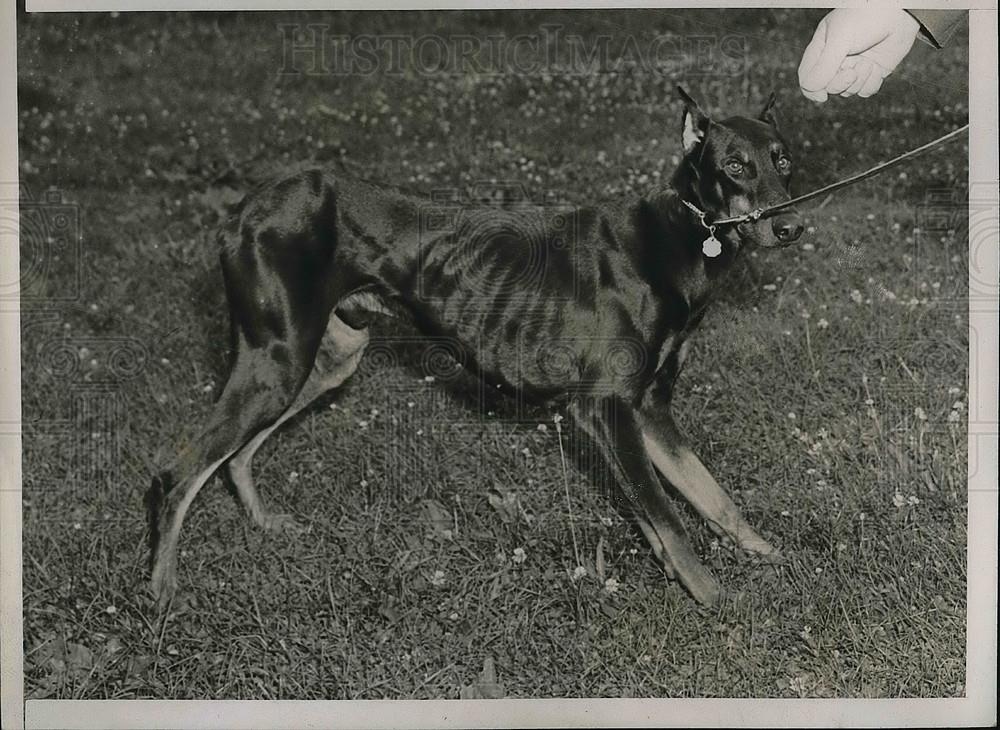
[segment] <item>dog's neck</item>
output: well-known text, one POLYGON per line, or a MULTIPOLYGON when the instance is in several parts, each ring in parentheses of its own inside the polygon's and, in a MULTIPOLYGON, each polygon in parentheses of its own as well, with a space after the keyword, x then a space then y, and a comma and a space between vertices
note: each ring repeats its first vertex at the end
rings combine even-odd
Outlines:
MULTIPOLYGON (((658 196, 661 200, 660 206, 672 227, 684 224, 694 231, 692 238, 703 242, 713 234, 701 221, 691 206, 705 213, 709 221, 720 218, 711 211, 712 206, 705 199, 699 166, 700 147, 686 154, 671 178, 670 187, 658 196)), ((727 226, 714 231, 715 238, 722 244, 722 250, 718 256, 705 256, 705 267, 710 278, 729 268, 741 249, 741 242, 734 228, 727 226)), ((702 250, 700 246, 696 246, 698 251, 702 250)))
POLYGON ((674 176, 670 187, 658 191, 641 200, 636 207, 636 222, 649 270, 656 280, 669 282, 677 288, 691 290, 692 297, 707 294, 714 284, 729 270, 736 259, 742 246, 734 231, 721 229, 714 234, 721 243, 721 252, 716 256, 707 256, 704 250, 704 242, 712 235, 696 214, 684 202, 689 202, 703 210, 703 202, 697 193, 696 182, 690 173, 685 173, 686 161, 674 176))

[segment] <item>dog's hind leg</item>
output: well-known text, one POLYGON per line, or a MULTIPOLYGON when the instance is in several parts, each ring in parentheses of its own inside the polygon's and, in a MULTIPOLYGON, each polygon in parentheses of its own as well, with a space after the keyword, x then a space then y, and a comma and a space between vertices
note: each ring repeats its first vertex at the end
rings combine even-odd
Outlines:
POLYGON ((577 425, 591 441, 597 461, 608 468, 628 504, 630 510, 669 576, 678 578, 696 600, 708 606, 718 601, 720 590, 717 581, 701 563, 688 542, 683 525, 663 489, 643 445, 642 432, 633 409, 620 398, 609 396, 592 401, 575 400, 569 411, 577 425))
POLYGON ((220 236, 222 267, 236 352, 231 374, 205 428, 169 467, 155 478, 147 495, 152 561, 152 590, 161 609, 168 605, 176 587, 176 555, 181 526, 192 501, 215 471, 260 431, 271 425, 292 405, 310 374, 337 295, 332 284, 336 240, 335 203, 332 187, 317 173, 305 173, 281 182, 248 199, 237 218, 231 220, 220 236))
POLYGON ((361 359, 368 341, 367 329, 353 329, 343 322, 337 315, 333 313, 323 339, 320 354, 308 379, 293 403, 273 424, 262 430, 231 458, 227 465, 228 475, 246 511, 257 525, 269 530, 287 530, 296 531, 304 529, 290 515, 274 513, 267 509, 254 484, 252 473, 252 462, 254 455, 264 442, 275 430, 329 390, 339 387, 352 375, 361 359), (321 361, 328 356, 330 364, 325 366, 321 361))
POLYGON ((171 466, 155 478, 148 496, 150 510, 152 555, 152 589, 162 608, 168 602, 176 587, 175 564, 180 531, 186 513, 199 491, 219 467, 258 431, 273 422, 293 401, 308 371, 305 367, 278 369, 265 350, 246 348, 241 351, 232 373, 206 427, 182 453, 171 466))

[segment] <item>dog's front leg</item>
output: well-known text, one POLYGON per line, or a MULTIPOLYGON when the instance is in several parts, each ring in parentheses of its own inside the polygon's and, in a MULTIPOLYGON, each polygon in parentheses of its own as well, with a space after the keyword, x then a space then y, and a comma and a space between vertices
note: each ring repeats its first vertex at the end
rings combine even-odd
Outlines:
POLYGON ((574 401, 569 410, 577 426, 588 436, 595 461, 604 465, 613 477, 616 484, 628 502, 628 506, 654 551, 672 577, 678 578, 696 600, 709 606, 719 599, 720 590, 716 579, 700 562, 689 543, 683 526, 661 484, 644 448, 642 432, 634 410, 619 397, 610 397, 574 401))
POLYGON ((717 534, 729 536, 741 549, 758 554, 771 561, 780 562, 782 555, 757 533, 743 517, 736 505, 685 442, 670 413, 668 401, 649 394, 638 416, 640 422, 646 451, 657 469, 706 520, 717 534))

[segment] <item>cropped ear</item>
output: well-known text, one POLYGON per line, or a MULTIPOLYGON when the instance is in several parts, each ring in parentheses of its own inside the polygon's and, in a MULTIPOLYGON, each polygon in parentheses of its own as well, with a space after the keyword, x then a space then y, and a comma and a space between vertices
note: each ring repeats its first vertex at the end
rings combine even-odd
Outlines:
POLYGON ((677 90, 678 94, 685 104, 682 119, 682 141, 685 152, 690 152, 694 147, 705 139, 710 122, 709 117, 682 87, 678 85, 677 90))
POLYGON ((769 124, 776 129, 778 127, 775 109, 776 99, 775 93, 772 91, 769 96, 768 100, 765 105, 759 116, 759 119, 769 124))

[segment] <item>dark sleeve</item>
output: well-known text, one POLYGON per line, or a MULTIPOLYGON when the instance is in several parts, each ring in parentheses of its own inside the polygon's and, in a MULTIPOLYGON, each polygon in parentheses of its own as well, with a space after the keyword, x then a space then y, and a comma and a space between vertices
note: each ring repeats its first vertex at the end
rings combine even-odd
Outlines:
POLYGON ((944 46, 952 35, 965 20, 967 14, 966 10, 935 10, 922 9, 906 11, 917 20, 921 27, 920 38, 936 48, 940 48, 944 46))

